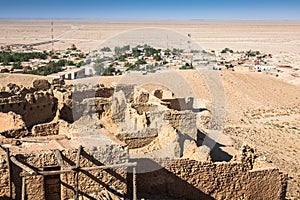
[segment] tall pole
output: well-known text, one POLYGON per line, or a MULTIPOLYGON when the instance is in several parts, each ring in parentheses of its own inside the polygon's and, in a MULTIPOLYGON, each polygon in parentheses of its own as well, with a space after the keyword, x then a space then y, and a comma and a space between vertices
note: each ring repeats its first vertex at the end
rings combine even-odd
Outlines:
POLYGON ((191 52, 191 34, 188 34, 188 39, 189 37, 188 41, 188 45, 189 53, 191 52))
POLYGON ((53 21, 51 21, 51 39, 52 49, 51 50, 53 55, 54 51, 54 36, 53 31, 54 33, 53 26, 53 21))
POLYGON ((81 144, 78 149, 76 160, 76 166, 75 179, 75 183, 74 192, 75 192, 74 196, 74 200, 78 200, 79 198, 79 193, 78 189, 79 173, 80 161, 80 157, 82 149, 82 148, 81 144))
POLYGON ((10 153, 9 148, 6 148, 7 166, 8 168, 9 186, 9 196, 10 200, 12 199, 12 188, 11 173, 11 168, 10 157, 10 153))
POLYGON ((167 33, 167 49, 169 49, 169 38, 167 33))
POLYGON ((22 193, 21 198, 22 200, 26 200, 26 178, 24 175, 22 178, 22 191, 21 189, 22 193))
POLYGON ((191 35, 189 32, 188 36, 189 40, 188 38, 188 46, 189 52, 191 55, 190 60, 191 58, 191 63, 190 63, 192 68, 193 64, 192 65, 193 60, 193 53, 191 51, 191 35))
POLYGON ((136 172, 136 166, 134 166, 133 169, 133 200, 137 200, 137 187, 136 183, 137 179, 136 172))

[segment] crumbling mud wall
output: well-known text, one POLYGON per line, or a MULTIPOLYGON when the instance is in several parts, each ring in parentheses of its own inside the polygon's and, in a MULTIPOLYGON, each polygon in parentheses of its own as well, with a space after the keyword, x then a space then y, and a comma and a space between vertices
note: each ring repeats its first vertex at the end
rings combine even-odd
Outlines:
POLYGON ((117 135, 116 135, 118 139, 125 142, 130 149, 139 148, 145 146, 149 144, 158 136, 158 132, 157 129, 145 128, 147 129, 145 129, 141 131, 132 132, 128 134, 126 132, 122 133, 120 133, 117 135))
MULTIPOLYGON (((143 172, 143 166, 155 166, 158 170, 137 174, 137 182, 138 194, 140 198, 145 196, 166 197, 201 200, 212 199, 264 199, 281 200, 285 199, 287 179, 286 175, 280 173, 278 169, 271 168, 257 169, 249 169, 249 166, 242 162, 217 163, 196 161, 187 159, 169 160, 164 160, 156 161, 143 159, 138 161, 138 166, 137 171, 143 172)), ((80 170, 79 177, 79 195, 88 198, 95 197, 105 191, 120 197, 130 196, 130 191, 132 179, 132 175, 123 169, 111 169, 109 170, 100 170, 85 172, 80 170)), ((40 169, 45 166, 50 166, 57 165, 57 160, 53 152, 18 156, 17 157, 19 161, 26 162, 33 167, 40 169)), ((26 185, 27 199, 45 199, 45 177, 39 176, 33 176, 31 177, 26 177, 26 185)), ((84 150, 81 156, 80 166, 89 166, 102 165, 101 155, 111 155, 108 149, 96 149, 92 151, 88 151, 84 150)), ((61 199, 69 199, 74 197, 74 173, 69 173, 60 175, 61 186, 61 199)), ((0 197, 8 197, 9 193, 7 161, 5 155, 0 155, 0 197)), ((21 171, 17 166, 12 165, 13 195, 14 199, 21 199, 21 179, 19 175, 21 171)), ((67 166, 75 166, 77 150, 62 151, 64 161, 67 166)), ((115 160, 122 162, 127 159, 125 155, 114 152, 115 160)))
POLYGON ((53 119, 57 120, 61 119, 71 123, 73 122, 83 115, 85 115, 89 112, 96 112, 100 117, 106 106, 110 105, 108 99, 110 99, 114 92, 114 88, 107 88, 102 85, 91 85, 79 84, 75 86, 67 86, 56 80, 50 84, 47 80, 35 80, 32 84, 33 86, 29 88, 22 87, 14 84, 9 84, 5 87, 0 88, 0 113, 7 113, 12 112, 21 116, 27 128, 37 125, 41 123, 46 123, 52 121, 53 119))
MULTIPOLYGON (((128 194, 127 187, 127 174, 125 169, 118 169, 97 170, 91 171, 79 171, 79 195, 89 198, 91 197, 96 198, 102 192, 110 193, 120 197, 124 197, 128 194)), ((89 167, 103 165, 122 163, 127 162, 127 152, 121 147, 115 147, 107 146, 105 147, 96 147, 91 150, 84 148, 81 154, 80 161, 80 167, 89 167)), ((57 158, 52 150, 51 152, 44 152, 33 154, 16 155, 16 158, 21 162, 25 163, 34 169, 41 170, 47 170, 48 167, 58 166, 57 158)), ((26 177, 26 193, 27 199, 45 199, 47 192, 45 188, 45 181, 48 177, 39 175, 40 176, 30 176, 26 177)), ((75 181, 74 178, 75 170, 74 172, 62 174, 60 176, 60 183, 61 199, 72 199, 74 196, 74 185, 75 181)), ((9 197, 9 175, 5 153, 0 156, 0 197, 9 197)), ((22 184, 20 174, 23 171, 17 166, 13 164, 11 165, 12 177, 11 177, 13 188, 13 199, 21 199, 21 192, 22 184)), ((66 150, 62 151, 62 157, 67 168, 68 167, 75 166, 77 153, 77 149, 72 150, 66 150)))
MULTIPOLYGON (((192 112, 192 107, 193 101, 188 101, 189 106, 191 107, 190 110, 174 110, 167 107, 168 103, 163 102, 157 97, 150 95, 150 93, 142 88, 136 88, 131 85, 122 85, 117 87, 115 92, 111 100, 111 105, 109 110, 103 114, 105 119, 117 125, 118 129, 109 130, 128 145, 130 149, 143 147, 149 144, 157 138, 158 138, 165 125, 170 125, 178 133, 178 138, 182 139, 180 146, 180 148, 185 148, 183 144, 187 140, 191 141, 197 139, 196 113, 192 112)), ((104 127, 109 128, 109 124, 103 123, 104 127)), ((179 150, 183 153, 184 149, 179 150)))
POLYGON ((170 124, 177 130, 182 134, 184 134, 192 139, 196 140, 197 138, 197 131, 196 118, 196 114, 191 111, 183 111, 169 110, 171 111, 167 111, 164 116, 164 120, 169 121, 170 124))
POLYGON ((2 151, 2 148, 0 151, 0 184, 0 199, 3 198, 8 197, 9 195, 9 172, 5 152, 2 151))
POLYGON ((163 103, 164 102, 170 103, 169 104, 168 108, 180 111, 189 110, 193 110, 194 100, 194 99, 190 97, 191 98, 178 98, 166 99, 162 99, 163 103))
MULTIPOLYGON (((199 148, 196 144, 197 138, 196 118, 192 108, 193 102, 183 99, 187 109, 183 109, 181 103, 163 102, 163 93, 158 93, 155 98, 146 91, 137 89, 133 86, 118 85, 114 94, 114 88, 105 88, 101 86, 78 85, 78 87, 66 86, 62 87, 61 83, 50 84, 45 81, 34 82, 33 88, 23 88, 13 85, 1 89, 0 96, 0 112, 7 112, 14 111, 10 115, 12 121, 20 121, 20 126, 14 128, 15 132, 8 131, 0 133, 6 137, 18 138, 26 135, 26 127, 33 126, 31 136, 44 136, 61 134, 59 128, 60 120, 65 121, 65 135, 75 130, 67 129, 79 121, 84 123, 82 127, 92 130, 96 130, 98 125, 103 127, 118 138, 126 143, 131 152, 138 149, 142 153, 146 153, 158 146, 162 148, 169 146, 173 153, 167 152, 167 156, 174 155, 175 160, 166 160, 164 155, 160 155, 163 159, 159 161, 145 159, 138 160, 138 172, 143 171, 143 167, 154 165, 157 170, 138 174, 137 188, 141 198, 143 195, 165 196, 183 199, 284 199, 286 191, 286 176, 276 169, 270 168, 266 169, 254 168, 255 157, 248 148, 243 152, 241 159, 226 163, 218 163, 199 161, 188 159, 183 159, 183 152, 191 147, 199 148)), ((92 199, 104 193, 114 194, 118 197, 128 197, 131 191, 131 175, 123 169, 115 169, 111 170, 79 171, 79 195, 92 199)), ((115 145, 98 147, 85 148, 81 155, 80 166, 87 167, 127 162, 129 152, 115 145)), ((43 152, 28 154, 20 148, 14 154, 18 160, 38 170, 60 169, 54 151, 43 152)), ((46 183, 48 179, 42 176, 26 177, 26 185, 27 199, 44 199, 47 194, 46 183)), ((59 187, 61 199, 68 199, 73 198, 75 185, 74 172, 59 175, 59 187)), ((9 178, 7 160, 4 153, 0 150, 0 198, 9 196, 9 178)), ((20 174, 23 170, 12 163, 11 170, 11 179, 13 183, 13 199, 21 199, 21 192, 22 184, 20 174)), ((73 150, 62 150, 62 156, 66 167, 75 166, 77 149, 73 150)))
MULTIPOLYGON (((25 124, 21 116, 16 114, 13 112, 10 112, 6 113, 0 113, 0 131, 1 135, 7 138, 18 138, 27 134, 27 129, 25 124)), ((1 141, 0 143, 1 145, 1 141)))
MULTIPOLYGON (((127 187, 127 176, 126 169, 125 168, 121 169, 113 169, 90 171, 82 171, 79 175, 79 193, 83 196, 88 197, 95 194, 94 198, 98 196, 101 192, 107 191, 116 195, 121 198, 125 198, 128 194, 127 187)), ((101 160, 106 156, 112 155, 118 157, 111 160, 119 160, 119 162, 125 162, 127 155, 122 154, 120 155, 110 152, 109 148, 106 150, 102 150, 96 149, 89 154, 83 153, 82 157, 81 166, 91 167, 97 165, 110 164, 101 160)), ((74 173, 69 173, 61 176, 62 186, 62 196, 64 199, 69 198, 73 198, 74 194, 74 173)), ((71 162, 67 164, 75 165, 76 155, 76 151, 74 151, 71 156, 71 162)))
POLYGON ((54 118, 56 112, 57 100, 56 100, 51 92, 38 91, 31 94, 26 95, 26 111, 24 115, 23 114, 23 118, 27 126, 30 126, 48 121, 49 121, 53 118, 54 118))
POLYGON ((43 136, 54 135, 58 135, 59 133, 59 122, 52 122, 50 123, 39 124, 34 126, 33 125, 32 132, 32 136, 43 136))
POLYGON ((207 200, 214 199, 220 200, 223 199, 261 199, 284 200, 286 192, 287 176, 279 172, 279 170, 274 168, 266 169, 249 169, 248 166, 240 162, 220 163, 202 162, 186 159, 181 159, 179 160, 175 160, 155 162, 151 160, 144 160, 140 162, 145 164, 139 166, 149 166, 153 165, 160 170, 137 174, 137 182, 139 193, 146 194, 151 196, 162 197, 166 196, 183 199, 207 200))
POLYGON ((70 123, 72 123, 80 118, 81 116, 90 114, 91 113, 96 113, 100 116, 104 111, 106 106, 109 105, 109 100, 113 94, 115 88, 107 88, 102 85, 92 85, 78 84, 75 86, 71 86, 67 88, 58 88, 53 91, 54 95, 58 100, 58 106, 57 117, 70 123))
POLYGON ((47 121, 54 117, 56 109, 56 100, 53 95, 51 90, 40 90, 43 89, 48 89, 46 82, 46 86, 41 85, 37 84, 33 84, 38 88, 26 88, 22 87, 22 88, 18 86, 10 83, 7 87, 1 88, 0 95, 3 98, 0 98, 0 112, 6 113, 13 112, 21 116, 27 127, 33 126, 33 125, 47 121))

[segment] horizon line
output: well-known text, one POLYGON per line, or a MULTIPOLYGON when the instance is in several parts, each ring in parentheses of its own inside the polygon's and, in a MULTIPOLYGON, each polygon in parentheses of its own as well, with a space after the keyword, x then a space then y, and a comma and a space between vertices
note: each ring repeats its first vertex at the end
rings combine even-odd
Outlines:
POLYGON ((300 19, 120 19, 114 18, 116 19, 94 18, 59 18, 43 17, 21 18, 15 17, 17 18, 7 17, 0 17, 0 21, 6 20, 10 20, 10 21, 14 20, 19 21, 26 21, 26 20, 30 21, 34 20, 47 21, 64 21, 62 20, 71 21, 128 21, 126 22, 135 21, 148 22, 167 21, 200 21, 223 22, 221 21, 228 22, 300 22, 300 19))

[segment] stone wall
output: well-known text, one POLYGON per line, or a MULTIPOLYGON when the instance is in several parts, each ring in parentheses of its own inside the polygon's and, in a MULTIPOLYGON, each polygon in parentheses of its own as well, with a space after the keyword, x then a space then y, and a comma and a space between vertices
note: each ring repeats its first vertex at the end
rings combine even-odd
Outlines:
POLYGON ((39 91, 32 93, 28 93, 23 99, 21 96, 15 95, 11 97, 5 98, 0 99, 0 112, 5 112, 3 113, 12 112, 21 115, 27 127, 40 123, 44 122, 54 117, 56 109, 56 100, 52 94, 48 92, 44 91, 39 91))
POLYGON ((43 136, 54 135, 58 135, 59 133, 59 123, 57 122, 52 122, 50 123, 46 123, 33 126, 32 131, 32 136, 43 136))
POLYGON ((51 92, 39 91, 32 94, 30 94, 26 95, 27 104, 26 105, 26 113, 23 117, 24 120, 27 126, 31 126, 37 124, 49 121, 55 116, 57 105, 57 100, 53 95, 51 92))
POLYGON ((197 132, 196 115, 194 112, 190 111, 183 111, 169 110, 171 111, 167 111, 164 116, 164 120, 168 120, 171 126, 173 127, 180 132, 180 133, 185 135, 192 139, 197 140, 197 132))
POLYGON ((0 125, 1 123, 0 130, 0 135, 1 135, 7 138, 18 138, 27 134, 28 132, 25 124, 21 116, 16 114, 13 112, 9 112, 7 113, 0 113, 0 125))
MULTIPOLYGON (((102 191, 107 191, 120 197, 124 197, 128 194, 127 187, 127 174, 125 169, 110 169, 106 170, 80 171, 79 176, 79 192, 80 196, 91 197, 91 195, 96 195, 102 191)), ((105 147, 100 147, 89 150, 84 148, 81 155, 80 166, 83 167, 99 166, 104 164, 123 163, 127 160, 126 150, 107 146, 105 147), (114 158, 107 158, 113 154, 114 158), (107 160, 111 159, 111 163, 107 160)), ((52 166, 57 166, 58 164, 54 152, 44 152, 26 155, 16 155, 17 159, 22 162, 27 164, 35 169, 42 170, 52 166)), ((26 177, 26 187, 27 199, 45 199, 45 191, 44 176, 32 176, 30 177, 26 177)), ((74 194, 74 172, 73 172, 60 175, 61 187, 61 199, 68 199, 73 198, 74 194)), ((8 171, 6 158, 5 154, 0 155, 0 197, 9 197, 8 176, 8 171)), ((13 164, 12 165, 13 199, 21 199, 21 179, 20 175, 21 169, 13 164)), ((67 167, 74 166, 76 162, 77 149, 69 150, 62 151, 62 155, 64 163, 67 167)))
POLYGON ((279 170, 271 168, 267 169, 260 169, 252 170, 240 162, 220 163, 202 162, 185 159, 177 160, 156 162, 149 160, 145 160, 141 161, 140 166, 144 166, 141 163, 148 164, 145 166, 156 165, 159 170, 151 172, 138 174, 137 181, 138 189, 139 193, 161 197, 165 196, 183 199, 199 199, 203 200, 208 199, 254 199, 270 199, 274 200, 285 199, 287 176, 279 172, 279 170))
POLYGON ((9 175, 7 165, 7 160, 4 152, 0 148, 0 199, 3 198, 8 197, 9 195, 9 175))
POLYGON ((156 129, 146 128, 140 131, 132 132, 129 133, 129 134, 125 132, 118 133, 116 136, 117 138, 126 143, 129 149, 138 148, 140 148, 149 144, 158 136, 158 130, 156 129))
POLYGON ((183 98, 169 99, 164 99, 161 101, 169 103, 169 108, 172 109, 180 111, 189 110, 193 110, 194 99, 191 97, 187 98, 183 98))
MULTIPOLYGON (((219 200, 228 199, 270 199, 275 200, 285 199, 287 179, 286 175, 280 173, 278 169, 271 168, 259 169, 250 169, 249 166, 241 162, 218 163, 202 162, 187 159, 173 160, 162 160, 157 162, 147 159, 139 159, 137 172, 143 172, 143 166, 153 166, 154 171, 137 174, 137 182, 138 194, 140 198, 149 196, 158 198, 169 197, 184 199, 215 199, 219 200)), ((94 198, 103 191, 107 191, 121 197, 127 197, 131 190, 132 175, 121 169, 115 169, 113 170, 101 170, 79 173, 79 195, 90 198, 94 198)), ((57 161, 53 152, 32 155, 18 156, 18 160, 29 163, 32 167, 39 168, 46 166, 57 165, 57 161)), ((45 199, 44 177, 40 176, 26 177, 26 187, 28 199, 45 199)), ((66 199, 73 198, 74 192, 74 173, 60 175, 61 185, 61 195, 62 199, 66 199)), ((0 157, 0 197, 6 197, 9 195, 8 186, 8 172, 5 154, 0 157)), ((89 166, 100 165, 103 163, 98 157, 96 160, 94 154, 100 156, 107 152, 109 148, 105 150, 96 149, 88 153, 85 149, 81 156, 81 166, 89 166)), ((17 167, 12 164, 13 196, 14 199, 20 199, 21 191, 21 180, 18 174, 22 171, 17 167)), ((63 151, 63 158, 67 166, 75 165, 77 150, 63 151)), ((120 161, 123 162, 125 157, 120 154, 120 161)))

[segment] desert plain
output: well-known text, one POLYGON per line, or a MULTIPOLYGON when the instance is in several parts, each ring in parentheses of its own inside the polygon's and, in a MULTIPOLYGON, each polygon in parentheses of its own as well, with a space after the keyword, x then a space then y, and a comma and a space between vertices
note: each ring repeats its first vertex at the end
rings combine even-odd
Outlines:
MULTIPOLYGON (((223 83, 226 100, 226 118, 224 128, 224 135, 229 136, 233 140, 232 144, 226 144, 240 148, 244 142, 255 148, 261 159, 270 163, 289 175, 287 199, 300 199, 300 78, 293 77, 288 74, 278 78, 257 73, 245 72, 220 71, 220 77, 223 83)), ((74 44, 81 50, 90 51, 99 47, 104 42, 122 33, 136 29, 149 28, 158 28, 171 30, 183 35, 191 35, 192 40, 204 49, 219 51, 227 47, 236 51, 256 50, 273 55, 275 62, 282 64, 300 68, 300 22, 285 21, 279 22, 247 21, 198 21, 82 21, 54 21, 54 39, 58 40, 54 45, 55 50, 63 50, 74 44)), ((47 41, 51 39, 51 21, 31 21, 0 21, 0 46, 15 44, 27 44, 47 41)), ((178 72, 189 84, 194 91, 196 97, 205 103, 210 101, 209 91, 203 79, 203 74, 192 70, 178 72)), ((5 86, 10 82, 22 85, 29 85, 36 76, 30 75, 6 75, 0 74, 0 86, 5 86)), ((107 77, 99 80, 106 85, 115 85, 121 77, 107 77)), ((41 50, 51 50, 51 44, 35 47, 41 50)), ((157 43, 166 42, 164 38, 157 43)))

